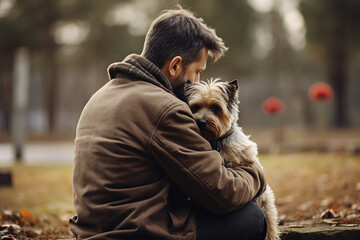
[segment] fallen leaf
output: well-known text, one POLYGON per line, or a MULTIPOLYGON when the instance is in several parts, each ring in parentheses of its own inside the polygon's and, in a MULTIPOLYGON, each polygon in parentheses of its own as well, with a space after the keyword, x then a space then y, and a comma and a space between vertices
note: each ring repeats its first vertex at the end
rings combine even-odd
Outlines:
POLYGON ((356 191, 360 191, 360 183, 359 181, 356 185, 356 191))
POLYGON ((18 240, 16 238, 9 234, 9 235, 2 236, 1 239, 2 240, 18 240))
POLYGON ((3 214, 6 215, 11 215, 14 213, 10 210, 4 210, 3 214))
POLYGON ((19 234, 17 233, 21 232, 21 227, 19 225, 15 224, 4 224, 0 226, 0 231, 4 234, 19 234))
POLYGON ((23 207, 20 211, 20 215, 22 218, 29 219, 33 219, 33 214, 28 210, 24 208, 23 207))
POLYGON ((329 219, 339 217, 339 213, 338 215, 334 210, 335 209, 329 208, 331 209, 328 209, 321 213, 321 218, 324 219, 329 219))

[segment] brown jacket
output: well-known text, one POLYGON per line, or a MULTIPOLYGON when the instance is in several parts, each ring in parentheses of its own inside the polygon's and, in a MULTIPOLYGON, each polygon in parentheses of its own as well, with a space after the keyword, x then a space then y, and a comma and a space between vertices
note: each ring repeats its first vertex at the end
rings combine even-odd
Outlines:
POLYGON ((224 214, 239 208, 262 192, 265 187, 264 177, 260 169, 248 167, 225 168, 222 164, 222 159, 218 152, 211 150, 211 146, 200 134, 189 107, 183 102, 176 98, 171 91, 171 85, 158 68, 146 59, 138 55, 130 55, 123 62, 110 65, 109 72, 111 80, 106 84, 89 100, 82 113, 77 127, 74 166, 73 173, 74 203, 77 214, 70 221, 70 228, 78 239, 196 239, 195 217, 197 205, 217 214, 224 214))

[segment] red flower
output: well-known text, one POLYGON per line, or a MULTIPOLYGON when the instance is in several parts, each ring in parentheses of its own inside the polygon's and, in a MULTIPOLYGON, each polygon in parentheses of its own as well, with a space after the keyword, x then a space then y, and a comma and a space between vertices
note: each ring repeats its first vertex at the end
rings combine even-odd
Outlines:
POLYGON ((320 82, 318 82, 314 84, 309 88, 309 95, 310 99, 316 102, 321 101, 328 101, 332 100, 333 96, 333 91, 331 87, 331 86, 326 83, 320 82))
POLYGON ((285 105, 282 100, 279 99, 274 97, 270 97, 263 102, 262 107, 263 112, 270 114, 277 114, 283 112, 285 108, 285 105))

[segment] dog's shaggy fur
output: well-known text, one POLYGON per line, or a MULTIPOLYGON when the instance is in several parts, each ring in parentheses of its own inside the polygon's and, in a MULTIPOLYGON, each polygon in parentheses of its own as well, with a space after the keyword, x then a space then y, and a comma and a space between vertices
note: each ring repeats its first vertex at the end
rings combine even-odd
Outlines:
MULTIPOLYGON (((214 150, 219 151, 224 160, 225 166, 230 167, 238 165, 248 165, 257 164, 261 165, 257 157, 257 145, 246 136, 237 124, 238 116, 238 86, 236 80, 230 83, 224 82, 220 82, 218 79, 208 81, 203 83, 190 85, 185 88, 185 97, 193 113, 195 119, 201 131, 201 133, 211 144, 214 150)), ((261 206, 264 211, 267 220, 268 228, 266 240, 279 240, 278 219, 278 213, 275 204, 274 194, 271 188, 267 185, 265 192, 254 200, 261 206)))

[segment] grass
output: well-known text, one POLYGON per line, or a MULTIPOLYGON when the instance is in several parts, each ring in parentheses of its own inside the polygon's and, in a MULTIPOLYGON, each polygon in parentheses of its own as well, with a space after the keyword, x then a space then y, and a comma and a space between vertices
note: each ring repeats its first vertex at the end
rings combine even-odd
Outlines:
MULTIPOLYGON (((354 213, 360 215, 360 169, 360 156, 352 155, 313 153, 302 153, 298 154, 262 155, 258 156, 265 169, 268 182, 274 191, 276 196, 279 213, 287 222, 318 219, 321 213, 328 208, 332 208, 338 213, 343 212, 344 217, 354 213)), ((14 186, 10 188, 0 187, 0 211, 10 210, 15 213, 25 209, 29 210, 40 223, 45 219, 46 225, 32 226, 39 227, 44 232, 52 232, 48 229, 58 229, 53 231, 63 235, 67 231, 67 224, 68 218, 75 214, 72 201, 72 166, 29 166, 18 164, 11 168, 14 186), (64 228, 59 230, 59 224, 64 228)), ((354 220, 360 222, 360 217, 354 220)))
POLYGON ((61 214, 74 213, 74 209, 72 205, 72 166, 27 166, 18 164, 11 168, 11 170, 13 177, 13 188, 0 188, 0 195, 2 199, 0 206, 0 210, 10 209, 14 211, 18 211, 23 208, 29 209, 32 212, 37 215, 48 214, 61 214))

